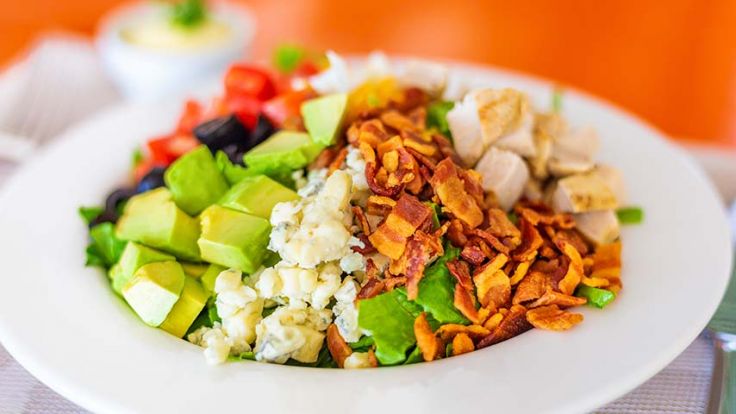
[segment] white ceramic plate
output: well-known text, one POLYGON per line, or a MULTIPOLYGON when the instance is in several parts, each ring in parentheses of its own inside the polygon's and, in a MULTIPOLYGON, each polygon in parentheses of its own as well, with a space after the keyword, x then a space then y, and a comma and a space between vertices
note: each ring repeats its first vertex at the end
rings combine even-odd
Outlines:
MULTIPOLYGON (((14 357, 34 375, 70 400, 96 412, 177 413, 264 411, 312 413, 341 412, 361 413, 400 412, 446 413, 451 412, 584 412, 617 398, 658 372, 692 341, 708 322, 725 289, 731 258, 728 225, 721 204, 701 170, 657 132, 623 112, 593 98, 569 90, 564 99, 564 113, 574 125, 589 123, 599 129, 602 140, 601 160, 623 169, 631 202, 645 208, 645 224, 623 230, 623 290, 616 302, 603 311, 585 307, 585 322, 569 332, 558 333, 535 330, 498 345, 462 356, 414 366, 354 371, 309 369, 247 362, 208 367, 199 348, 143 324, 110 289, 106 278, 99 270, 83 267, 86 230, 75 212, 79 205, 97 204, 127 176, 132 149, 153 134, 168 130, 174 124, 181 102, 147 107, 120 107, 84 123, 27 165, 6 187, 0 203, 0 256, 4 268, 0 290, 0 339, 14 357)), ((530 78, 482 68, 456 65, 454 74, 477 85, 512 86, 528 92, 540 106, 549 103, 551 85, 530 78)))

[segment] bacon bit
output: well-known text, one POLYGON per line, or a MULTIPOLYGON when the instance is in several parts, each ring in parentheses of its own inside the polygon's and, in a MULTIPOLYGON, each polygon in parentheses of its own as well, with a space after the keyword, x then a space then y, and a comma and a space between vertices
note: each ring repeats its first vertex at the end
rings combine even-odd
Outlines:
POLYGON ((375 263, 372 258, 367 258, 366 261, 366 267, 365 274, 367 279, 374 279, 378 278, 379 274, 379 270, 375 264, 375 263))
POLYGON ((369 239, 375 248, 383 254, 397 261, 402 255, 406 247, 407 240, 416 230, 431 214, 431 209, 420 201, 414 196, 404 193, 399 199, 391 212, 377 230, 370 235, 369 239))
POLYGON ((453 338, 452 345, 452 355, 455 356, 474 351, 475 348, 473 342, 469 336, 465 333, 460 333, 453 338))
POLYGON ((330 175, 341 167, 345 160, 347 156, 348 152, 348 147, 345 146, 340 150, 332 161, 329 165, 328 171, 328 175, 330 175))
POLYGON ((420 194, 424 188, 425 180, 421 173, 418 165, 416 165, 415 170, 412 174, 414 175, 414 179, 406 185, 406 190, 415 195, 420 194))
POLYGON ((373 349, 369 349, 368 354, 368 359, 370 366, 374 368, 377 367, 378 367, 378 361, 375 355, 375 353, 373 349))
POLYGON ((479 247, 474 245, 467 244, 463 249, 460 254, 462 258, 466 260, 475 266, 481 265, 487 258, 487 257, 479 247))
POLYGON ((455 151, 453 145, 447 138, 440 134, 435 133, 431 135, 432 141, 436 144, 444 158, 449 158, 458 165, 463 165, 461 160, 455 151))
POLYGON ((404 138, 403 145, 408 149, 412 149, 421 154, 425 156, 430 157, 434 156, 438 152, 437 148, 431 145, 426 144, 418 142, 411 138, 404 138))
POLYGON ((388 134, 380 120, 376 119, 372 119, 361 123, 358 128, 357 137, 356 140, 354 132, 348 131, 348 142, 354 145, 358 142, 361 144, 366 144, 372 147, 375 147, 388 138, 388 134))
POLYGON ((539 203, 526 202, 526 206, 520 205, 515 208, 517 214, 530 222, 535 226, 542 224, 551 225, 563 229, 572 229, 575 225, 575 221, 571 214, 566 213, 556 214, 546 205, 539 203))
MULTIPOLYGON (((430 171, 434 171, 436 168, 436 162, 421 153, 413 148, 407 146, 406 150, 418 161, 418 163, 425 167, 430 171)), ((427 179, 431 178, 431 173, 427 179)))
POLYGON ((395 110, 387 110, 380 115, 380 120, 386 125, 398 131, 407 130, 419 130, 416 126, 413 121, 395 110))
POLYGON ((407 279, 407 299, 414 300, 417 298, 419 289, 418 284, 423 277, 425 268, 430 258, 430 247, 426 245, 424 241, 429 237, 421 231, 417 231, 416 235, 408 241, 404 255, 406 258, 406 267, 405 271, 407 279), (425 235, 419 237, 419 235, 425 235))
POLYGON ((361 142, 358 147, 361 154, 366 163, 371 163, 376 164, 376 155, 374 149, 368 144, 364 142, 361 142))
POLYGON ((470 244, 476 244, 481 250, 486 257, 490 259, 494 258, 496 256, 496 252, 494 252, 484 240, 477 237, 475 237, 471 240, 470 244))
POLYGON ((567 269, 567 271, 563 279, 558 282, 558 288, 563 294, 571 295, 580 282, 584 272, 582 259, 579 253, 572 244, 563 241, 561 248, 566 257, 570 258, 570 263, 567 269))
POLYGON ((415 174, 415 170, 418 170, 418 165, 413 157, 407 152, 405 148, 401 147, 395 150, 398 152, 399 161, 398 168, 395 173, 397 179, 400 184, 407 184, 413 181, 417 175, 415 174))
POLYGON ((519 262, 516 266, 510 279, 510 284, 513 286, 517 285, 526 275, 531 265, 530 260, 525 262, 519 262))
POLYGON ((496 309, 509 303, 511 299, 511 287, 509 277, 500 269, 494 270, 494 262, 500 257, 506 257, 499 254, 495 260, 479 270, 473 278, 476 288, 478 299, 482 306, 492 309, 496 309))
POLYGON ((464 262, 457 259, 452 259, 454 260, 449 261, 446 265, 450 273, 464 289, 471 291, 475 288, 474 287, 470 274, 470 270, 468 264, 464 262))
POLYGON ((358 122, 353 122, 348 128, 346 134, 348 143, 357 147, 359 144, 360 131, 359 127, 360 123, 358 122))
POLYGON ((500 313, 502 312, 497 312, 487 319, 483 325, 484 327, 490 331, 492 331, 496 329, 504 318, 504 314, 500 313))
POLYGON ((584 298, 577 297, 564 294, 548 289, 544 295, 527 306, 529 308, 536 308, 541 306, 554 305, 565 307, 573 307, 585 304, 588 301, 584 298))
POLYGON ((591 277, 583 276, 581 282, 584 285, 591 287, 602 288, 610 286, 610 280, 599 277, 591 277))
POLYGON ((392 291, 395 287, 399 286, 406 285, 407 281, 407 277, 405 276, 393 276, 395 277, 391 277, 384 279, 385 287, 387 291, 392 291))
POLYGON ((463 247, 468 243, 468 239, 465 233, 464 227, 461 221, 456 219, 452 219, 450 223, 447 233, 448 237, 454 246, 463 247))
POLYGON ((388 197, 372 195, 368 197, 366 204, 366 208, 368 213, 373 215, 386 216, 390 213, 391 209, 396 205, 396 201, 388 197))
POLYGON ((326 340, 328 349, 339 368, 343 368, 345 359, 350 356, 353 352, 352 348, 351 348, 340 334, 337 327, 334 323, 329 325, 326 332, 326 340))
POLYGON ((491 246, 498 251, 507 255, 510 253, 510 249, 500 241, 496 237, 489 233, 483 230, 477 229, 470 230, 470 234, 477 236, 486 242, 491 246))
POLYGON ((364 212, 360 206, 352 206, 352 211, 357 222, 362 231, 366 235, 370 235, 371 231, 370 226, 364 212))
POLYGON ((438 239, 442 238, 447 232, 450 225, 450 223, 448 222, 444 222, 438 229, 433 232, 433 236, 438 239))
POLYGON ((372 253, 376 251, 375 247, 373 246, 368 237, 368 235, 362 233, 355 236, 363 243, 364 247, 354 246, 351 247, 351 250, 357 253, 359 253, 365 256, 372 253))
POLYGON ((441 341, 436 336, 432 331, 423 311, 414 321, 414 333, 417 341, 417 345, 421 351, 425 361, 431 361, 439 358, 443 345, 441 341))
POLYGON ((485 207, 485 192, 482 186, 482 176, 474 170, 470 169, 468 170, 460 168, 462 169, 458 169, 458 174, 464 185, 465 191, 472 197, 473 197, 478 205, 483 208, 485 207))
POLYGON ((520 218, 522 242, 520 246, 512 252, 513 259, 519 261, 529 261, 534 259, 537 254, 538 249, 542 246, 543 240, 536 228, 527 220, 524 218, 520 218))
POLYGON ((609 285, 607 289, 612 291, 617 294, 622 287, 620 274, 621 270, 621 242, 599 245, 592 257, 593 262, 590 278, 601 278, 609 281, 609 285))
POLYGON ((459 283, 455 285, 454 295, 454 299, 453 303, 456 309, 458 309, 464 316, 475 324, 480 324, 480 317, 478 311, 475 306, 475 301, 474 297, 470 291, 464 288, 459 283))
POLYGON ((396 150, 392 150, 385 153, 382 157, 382 162, 385 169, 389 172, 394 172, 398 169, 399 155, 396 150))
POLYGON ((436 332, 444 342, 449 342, 457 335, 463 333, 476 340, 480 339, 490 334, 490 331, 479 325, 468 325, 468 326, 457 324, 446 324, 441 326, 436 332))
POLYGON ((554 237, 552 237, 552 241, 559 247, 563 241, 568 243, 572 245, 579 252, 581 256, 587 256, 590 250, 588 245, 578 231, 574 229, 563 229, 556 232, 554 237))
POLYGON ((483 221, 483 214, 476 200, 466 192, 465 186, 458 174, 458 169, 451 159, 447 158, 438 164, 432 177, 429 182, 445 208, 472 228, 479 226, 483 221))
MULTIPOLYGON (((375 163, 366 163, 365 173, 366 175, 366 180, 369 187, 373 192, 379 195, 389 197, 394 197, 400 193, 404 189, 400 186, 395 186, 387 188, 380 185, 377 175, 379 171, 375 163)), ((386 170, 379 170, 382 171, 386 170)))
POLYGON ((414 87, 403 89, 403 93, 398 97, 391 100, 388 106, 401 112, 408 112, 420 106, 426 106, 429 100, 428 96, 422 89, 414 87))
POLYGON ((556 259, 559 255, 556 249, 552 247, 553 245, 551 241, 544 239, 542 245, 539 250, 539 256, 549 259, 556 259))
POLYGON ((369 299, 378 295, 384 291, 385 285, 384 281, 380 279, 376 278, 370 278, 367 283, 363 286, 356 296, 356 301, 364 299, 369 299))
POLYGON ((526 320, 526 308, 520 305, 513 305, 500 323, 492 333, 484 338, 478 343, 477 348, 482 348, 499 343, 514 337, 532 328, 532 325, 526 320))
POLYGON ((515 246, 521 243, 521 232, 510 220, 505 212, 498 208, 492 208, 487 211, 487 216, 489 224, 488 232, 498 238, 511 238, 515 246))
POLYGON ((379 158, 383 158, 383 157, 387 152, 398 150, 399 148, 403 148, 403 144, 401 139, 399 135, 394 135, 389 139, 383 142, 376 147, 376 150, 379 158))
POLYGON ((309 164, 308 170, 312 170, 325 168, 329 166, 335 158, 337 154, 337 150, 333 148, 326 148, 320 152, 316 159, 309 164))
POLYGON ((582 322, 584 318, 582 314, 569 312, 562 310, 556 305, 544 306, 530 310, 526 313, 526 318, 530 324, 537 328, 546 330, 561 331, 567 330, 582 322))
POLYGON ((426 119, 427 115, 426 108, 422 106, 419 106, 408 113, 407 117, 411 120, 417 130, 424 130, 426 125, 426 119))
POLYGON ((525 276, 519 284, 513 297, 512 303, 515 305, 540 298, 544 293, 552 287, 552 285, 548 277, 543 273, 533 270, 525 276))

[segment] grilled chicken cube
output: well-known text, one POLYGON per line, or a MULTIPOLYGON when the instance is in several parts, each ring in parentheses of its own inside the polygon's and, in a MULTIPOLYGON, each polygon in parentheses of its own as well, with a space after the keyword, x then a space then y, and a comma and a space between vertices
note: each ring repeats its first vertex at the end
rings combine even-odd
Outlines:
POLYGON ((467 94, 463 100, 457 102, 453 108, 447 114, 447 120, 453 139, 455 150, 466 166, 472 167, 480 159, 484 152, 485 148, 481 136, 481 127, 478 115, 476 102, 472 94, 467 94))
POLYGON ((613 167, 605 165, 599 165, 594 171, 606 184, 612 191, 616 198, 619 205, 625 205, 627 198, 627 194, 625 190, 624 180, 620 171, 613 167))
POLYGON ((512 151, 524 157, 530 158, 536 156, 536 148, 534 140, 534 115, 528 111, 523 117, 519 126, 517 129, 503 136, 496 142, 495 146, 501 149, 512 151))
POLYGON ((576 223, 576 228, 590 241, 596 245, 610 243, 616 240, 620 234, 620 225, 616 213, 612 210, 602 210, 576 214, 574 216, 576 223))
POLYGON ((557 182, 556 187, 552 195, 552 204, 554 209, 559 212, 564 212, 579 213, 593 211, 613 209, 618 208, 618 203, 613 192, 603 180, 597 175, 593 173, 586 174, 576 174, 561 179, 557 182))
POLYGON ((485 191, 489 191, 493 193, 500 207, 506 211, 510 210, 523 193, 527 182, 529 178, 529 173, 527 165, 520 156, 512 152, 491 147, 483 156, 474 169, 483 177, 482 181, 482 185, 485 191))
POLYGON ((582 173, 592 170, 595 165, 593 160, 595 155, 599 148, 599 140, 596 131, 590 127, 584 127, 564 133, 557 137, 554 141, 551 156, 548 164, 549 172, 558 177, 582 173))
POLYGON ((546 179, 549 175, 548 166, 548 161, 552 154, 553 142, 567 130, 567 126, 563 118, 554 112, 550 114, 538 114, 536 117, 536 123, 534 131, 534 142, 536 150, 535 154, 530 160, 530 166, 532 175, 536 178, 542 180, 546 179))

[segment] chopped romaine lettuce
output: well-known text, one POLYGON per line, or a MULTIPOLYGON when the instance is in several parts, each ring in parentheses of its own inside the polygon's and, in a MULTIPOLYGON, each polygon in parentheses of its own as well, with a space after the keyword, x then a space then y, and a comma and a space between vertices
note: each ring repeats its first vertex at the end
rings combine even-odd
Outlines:
POLYGON ((375 342, 372 336, 364 336, 357 341, 348 345, 354 350, 352 351, 361 352, 366 352, 373 346, 375 342))
POLYGON ((273 57, 273 63, 276 69, 283 73, 287 74, 293 72, 299 65, 299 64, 306 55, 304 48, 290 44, 282 44, 276 48, 273 57))
POLYGON ((454 307, 454 298, 455 280, 450 273, 446 265, 447 262, 458 257, 460 253, 460 249, 453 247, 448 243, 444 255, 435 261, 435 263, 425 270, 424 276, 420 282, 418 295, 415 302, 420 305, 439 322, 446 323, 469 324, 470 322, 454 307))
POLYGON ((80 215, 87 225, 88 225, 93 221, 101 214, 104 212, 104 209, 100 207, 80 207, 78 211, 80 215))
POLYGON ((411 352, 408 356, 406 360, 404 361, 403 365, 413 364, 414 363, 423 362, 423 356, 419 347, 417 345, 411 352))
POLYGON ((127 242, 118 239, 115 235, 115 228, 114 223, 106 222, 95 226, 90 229, 91 242, 88 246, 86 251, 87 255, 87 260, 86 265, 93 266, 110 267, 118 261, 127 242))
POLYGON ((619 208, 616 212, 618 219, 621 224, 639 224, 643 221, 644 217, 644 212, 642 208, 638 207, 626 207, 624 208, 619 208))
POLYGON ((588 304, 602 309, 614 300, 616 296, 614 292, 604 289, 591 287, 584 285, 580 285, 575 292, 575 296, 586 298, 588 300, 588 304))
POLYGON ((454 106, 454 102, 448 101, 439 101, 428 106, 426 122, 428 128, 434 127, 442 134, 451 139, 452 137, 447 120, 447 114, 454 106))

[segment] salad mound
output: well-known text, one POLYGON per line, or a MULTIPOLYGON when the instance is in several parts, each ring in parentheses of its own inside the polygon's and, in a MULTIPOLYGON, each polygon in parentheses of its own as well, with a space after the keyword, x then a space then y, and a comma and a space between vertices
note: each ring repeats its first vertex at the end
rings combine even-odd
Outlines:
POLYGON ((458 355, 503 342, 533 328, 563 332, 582 322, 584 316, 571 309, 585 304, 604 309, 622 289, 620 225, 642 220, 641 209, 622 208, 626 197, 620 172, 593 160, 599 144, 593 128, 569 128, 561 113, 561 96, 556 91, 550 111, 536 111, 527 95, 512 89, 477 88, 463 91, 459 100, 451 100, 450 71, 441 65, 415 60, 392 65, 382 54, 373 54, 364 64, 352 66, 331 51, 326 56, 289 46, 276 52, 276 71, 241 63, 231 67, 224 78, 225 93, 208 107, 189 101, 174 131, 147 141, 145 151, 135 154, 132 186, 112 191, 103 208, 79 209, 91 229, 86 264, 106 268, 113 291, 122 296, 142 321, 203 347, 207 362, 215 364, 234 359, 318 367, 361 368, 415 363, 458 355))

